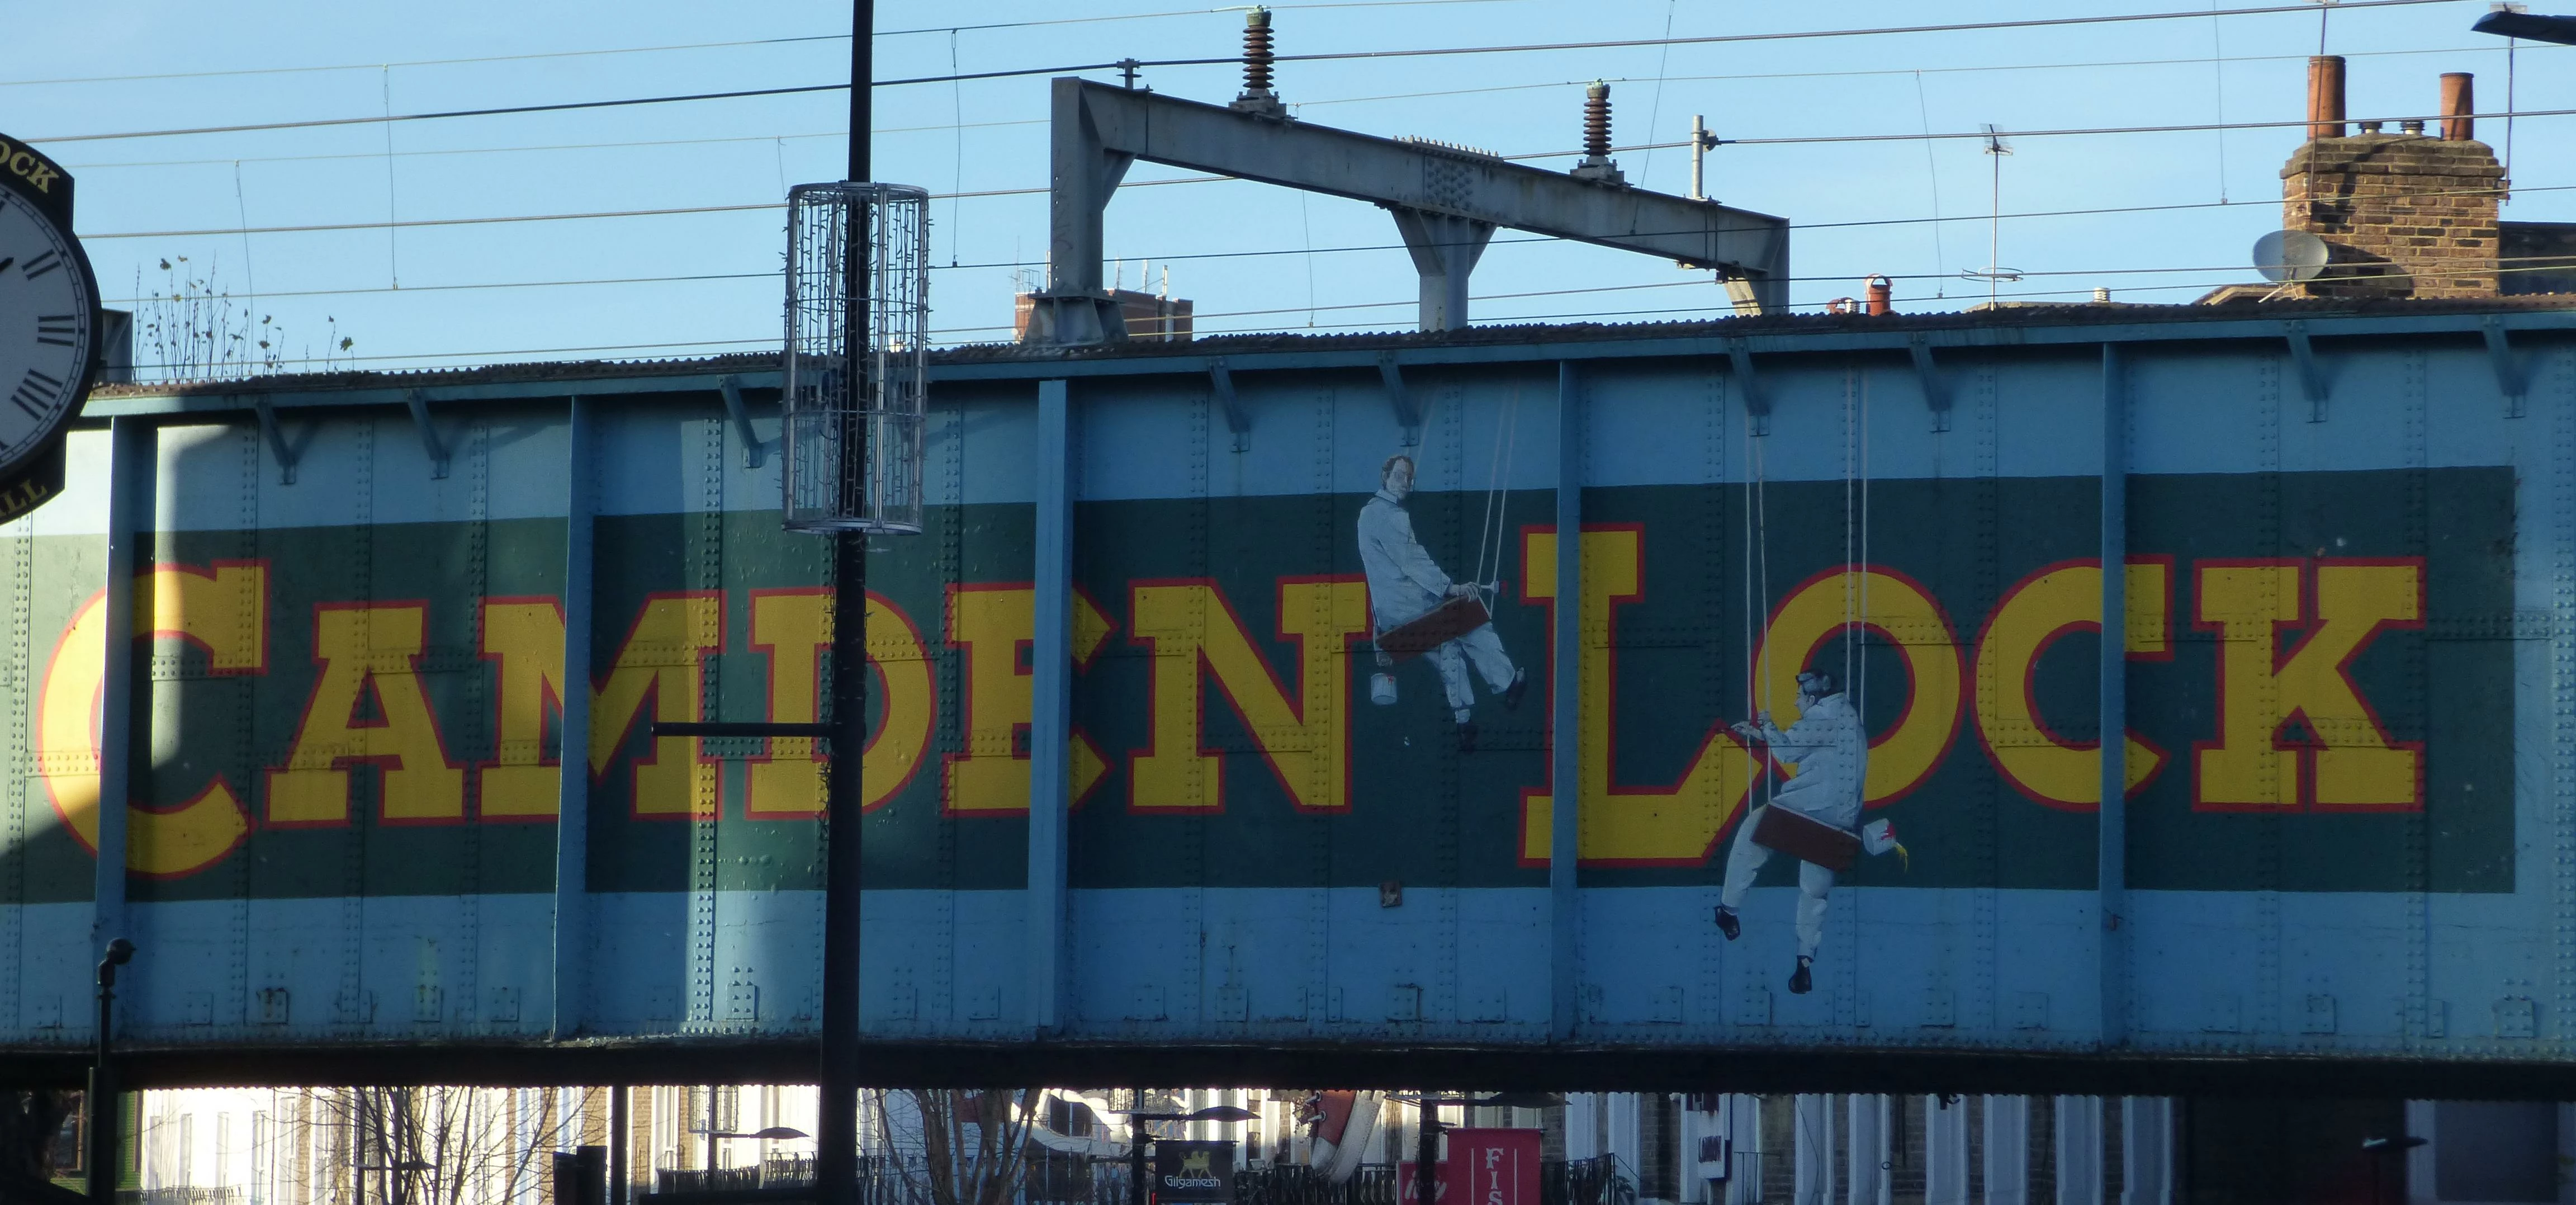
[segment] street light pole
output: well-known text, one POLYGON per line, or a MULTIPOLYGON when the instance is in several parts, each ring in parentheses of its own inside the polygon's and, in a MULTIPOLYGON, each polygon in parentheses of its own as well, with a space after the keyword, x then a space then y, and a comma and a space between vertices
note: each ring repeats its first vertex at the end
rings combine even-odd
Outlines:
POLYGON ((97 1016, 94 1040, 94 1062, 84 1102, 87 1115, 87 1179, 89 1195, 97 1201, 113 1200, 119 1150, 119 1096, 111 1062, 112 1020, 117 968, 130 962, 137 947, 121 936, 109 942, 97 967, 97 1016))
MULTIPOLYGON (((845 529, 834 536, 831 748, 826 789, 821 1045, 818 1084, 816 1177, 819 1205, 857 1205, 857 1065, 860 1023, 861 828, 864 802, 862 765, 866 739, 866 531, 845 529)), ((860 409, 843 435, 843 471, 865 473, 870 402, 862 367, 868 348, 867 231, 848 231, 843 370, 855 384, 860 409)), ((847 180, 865 182, 870 174, 873 0, 853 0, 847 180)))

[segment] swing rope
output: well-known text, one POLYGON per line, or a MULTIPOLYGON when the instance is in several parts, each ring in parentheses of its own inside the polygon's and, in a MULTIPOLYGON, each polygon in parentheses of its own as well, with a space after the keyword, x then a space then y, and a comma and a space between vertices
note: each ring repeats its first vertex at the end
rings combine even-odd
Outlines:
MULTIPOLYGON (((1747 686, 1747 717, 1768 714, 1772 700, 1769 642, 1756 618, 1756 604, 1766 609, 1770 604, 1767 546, 1767 474, 1763 438, 1755 433, 1750 406, 1742 408, 1747 452, 1746 494, 1747 498, 1746 584, 1747 598, 1745 612, 1747 658, 1753 671, 1747 686)), ((1777 779, 1767 745, 1759 754, 1764 807, 1776 802, 1777 779)))
POLYGON ((1522 389, 1515 384, 1502 427, 1496 432, 1476 565, 1472 581, 1489 596, 1498 596, 1504 538, 1508 531, 1503 523, 1508 501, 1503 489, 1503 477, 1516 447, 1517 420, 1522 389))

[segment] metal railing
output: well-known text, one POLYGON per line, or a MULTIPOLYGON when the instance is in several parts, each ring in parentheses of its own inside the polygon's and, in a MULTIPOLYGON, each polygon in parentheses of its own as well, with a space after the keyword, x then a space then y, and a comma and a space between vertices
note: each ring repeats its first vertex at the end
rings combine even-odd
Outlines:
POLYGON ((116 1196, 121 1205, 237 1205, 244 1200, 244 1190, 236 1186, 215 1187, 207 1186, 173 1186, 150 1189, 120 1191, 116 1196))
MULTIPOLYGON (((1238 1170, 1234 1184, 1235 1205, 1411 1205, 1397 1199, 1397 1168, 1391 1164, 1363 1164, 1348 1180, 1336 1185, 1302 1164, 1238 1170)), ((1051 1152, 1029 1158, 1016 1198, 1018 1205, 1130 1205, 1130 1165, 1121 1158, 1051 1152)), ((1637 1205, 1635 1183, 1606 1158, 1571 1161, 1546 1160, 1541 1166, 1541 1205, 1637 1205)), ((687 1194, 809 1187, 814 1176, 810 1159, 774 1159, 767 1164, 710 1171, 659 1170, 655 1176, 655 1194, 687 1194)), ((862 1168, 861 1197, 864 1205, 930 1205, 911 1177, 870 1161, 862 1168)), ((234 1205, 230 1202, 173 1200, 142 1205, 234 1205)))

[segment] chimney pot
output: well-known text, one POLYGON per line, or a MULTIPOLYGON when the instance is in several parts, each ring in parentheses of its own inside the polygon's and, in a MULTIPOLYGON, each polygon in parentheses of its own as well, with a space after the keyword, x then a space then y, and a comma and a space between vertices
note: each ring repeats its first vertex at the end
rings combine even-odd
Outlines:
POLYGON ((2377 135, 2383 132, 2384 122, 2377 120, 2369 120, 2358 122, 2359 132, 2364 135, 2377 135))
POLYGON ((1866 312, 1871 316, 1885 316, 1892 313, 1892 281, 1884 275, 1872 275, 1865 283, 1866 312))
POLYGON ((2474 139, 2474 122, 2473 77, 2471 73, 2453 72, 2440 76, 2441 88, 2442 139, 2464 141, 2474 139))
POLYGON ((2421 119, 2405 119, 2400 121, 2400 130, 2402 134, 2421 136, 2425 131, 2425 122, 2421 119))
POLYGON ((2312 56, 2309 61, 2308 102, 2309 138, 2313 140, 2343 136, 2345 131, 2345 60, 2340 56, 2312 56))

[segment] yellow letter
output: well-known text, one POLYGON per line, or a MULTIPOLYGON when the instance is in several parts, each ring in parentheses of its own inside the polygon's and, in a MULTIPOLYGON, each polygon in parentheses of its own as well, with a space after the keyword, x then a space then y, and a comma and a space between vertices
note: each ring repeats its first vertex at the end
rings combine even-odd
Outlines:
MULTIPOLYGON (((1853 619, 1895 643, 1907 669, 1907 683, 1849 684, 1857 704, 1862 687, 1911 690, 1896 727, 1872 743, 1864 783, 1864 801, 1878 804, 1904 795, 1930 775, 1950 748, 1961 716, 1961 663, 1955 637, 1937 602, 1918 583, 1892 570, 1873 566, 1859 573, 1828 571, 1793 591, 1775 612, 1757 655, 1755 708, 1769 711, 1780 728, 1789 728, 1800 717, 1795 680, 1819 647, 1853 619)), ((1841 677, 1841 665, 1821 666, 1841 677)))
MULTIPOLYGON (((927 654, 908 616, 877 595, 869 595, 867 623, 869 658, 882 685, 879 720, 862 754, 864 809, 880 807, 911 780, 927 747, 935 706, 927 654)), ((822 655, 833 639, 833 598, 827 587, 752 591, 751 639, 755 648, 768 652, 770 663, 769 722, 812 723, 819 719, 822 655)), ((750 759, 746 816, 755 819, 811 818, 822 814, 828 755, 817 755, 812 738, 771 738, 767 757, 750 759)))
MULTIPOLYGON (((1022 650, 1030 648, 1034 629, 1034 589, 1028 585, 953 585, 948 598, 948 643, 964 651, 966 664, 963 708, 966 752, 945 757, 942 810, 951 814, 1026 814, 1030 796, 1029 755, 1020 735, 1032 720, 1032 666, 1023 666, 1022 650)), ((1086 669, 1114 625, 1078 590, 1073 596, 1072 654, 1075 667, 1086 669)), ((1077 805, 1108 769, 1102 755, 1087 735, 1070 733, 1071 801, 1077 805)))
POLYGON ((2321 560, 2305 573, 2299 561, 2198 561, 2195 615, 2199 626, 2220 631, 2217 741, 2196 745, 2195 809, 2338 807, 2419 810, 2422 805, 2420 742, 2392 742, 2345 669, 2385 627, 2418 627, 2422 619, 2422 560, 2396 561, 2321 560), (2280 730, 2293 716, 2303 719, 2314 740, 2287 745, 2280 730), (2285 660, 2278 640, 2284 625, 2308 628, 2285 660))
MULTIPOLYGON (((96 851, 100 784, 99 749, 92 735, 105 667, 105 598, 101 593, 78 610, 58 644, 39 692, 34 770, 45 783, 53 806, 78 841, 96 851)), ((208 650, 210 669, 221 675, 265 672, 265 568, 257 564, 217 563, 210 574, 161 565, 137 583, 135 636, 183 638, 208 650)), ((212 865, 236 847, 248 831, 248 820, 236 795, 221 775, 214 775, 205 791, 169 811, 129 807, 126 864, 131 872, 158 877, 185 875, 212 865)))
POLYGON ((415 664, 425 649, 425 605, 417 603, 327 604, 316 607, 314 657, 322 666, 285 766, 267 771, 267 817, 272 825, 346 824, 349 812, 348 761, 383 762, 381 816, 387 823, 461 821, 464 815, 462 771, 446 754, 415 664), (358 723, 354 712, 371 688, 380 719, 358 723))
POLYGON ((561 605, 554 599, 490 598, 482 602, 481 653, 498 664, 494 761, 478 770, 479 815, 488 819, 549 819, 560 814, 560 772, 557 760, 544 757, 543 740, 549 716, 560 722, 565 626, 561 605))
MULTIPOLYGON (((1734 818, 1751 780, 1754 761, 1723 729, 1711 732, 1677 785, 1665 789, 1614 786, 1615 719, 1613 712, 1615 605, 1642 597, 1641 532, 1632 526, 1583 531, 1581 614, 1585 629, 1579 669, 1580 861, 1591 865, 1695 865, 1705 860, 1723 827, 1734 818)), ((1524 536, 1524 598, 1534 602, 1555 600, 1556 533, 1533 531, 1524 536)), ((1551 853, 1552 793, 1542 790, 1525 793, 1522 858, 1525 863, 1544 863, 1551 853)))
MULTIPOLYGON (((2099 630, 2101 576, 2097 562, 2083 560, 2040 569, 2007 591, 1980 637, 1976 661, 1977 717, 1981 738, 2007 781, 2038 803, 2081 810, 2097 810, 2101 799, 2099 742, 2066 740, 2048 728, 2031 695, 2031 679, 2043 650, 2067 631, 2099 630)), ((2167 653, 2169 566, 2161 560, 2133 560, 2126 565, 2126 654, 2132 657, 2167 653)), ((2161 768, 2166 754, 2132 733, 2127 736, 2124 770, 2127 789, 2132 794, 2161 768)))
MULTIPOLYGON (((656 595, 647 600, 605 679, 593 690, 589 756, 592 776, 601 777, 641 715, 648 695, 653 699, 653 720, 687 721, 700 720, 700 667, 705 654, 722 646, 722 597, 712 591, 656 595)), ((699 757, 697 737, 655 737, 652 754, 633 761, 631 813, 638 816, 688 816, 714 820, 718 802, 717 765, 699 757)), ((553 672, 560 676, 560 657, 553 672)))
POLYGON ((1348 808, 1349 639, 1367 630, 1366 587, 1362 579, 1288 579, 1279 584, 1279 633, 1299 644, 1299 694, 1293 705, 1274 670, 1215 585, 1205 582, 1132 586, 1133 640, 1152 645, 1152 748, 1131 758, 1130 806, 1153 811, 1217 811, 1223 809, 1222 760, 1202 750, 1201 665, 1246 725, 1268 763, 1299 811, 1340 811, 1348 808))

